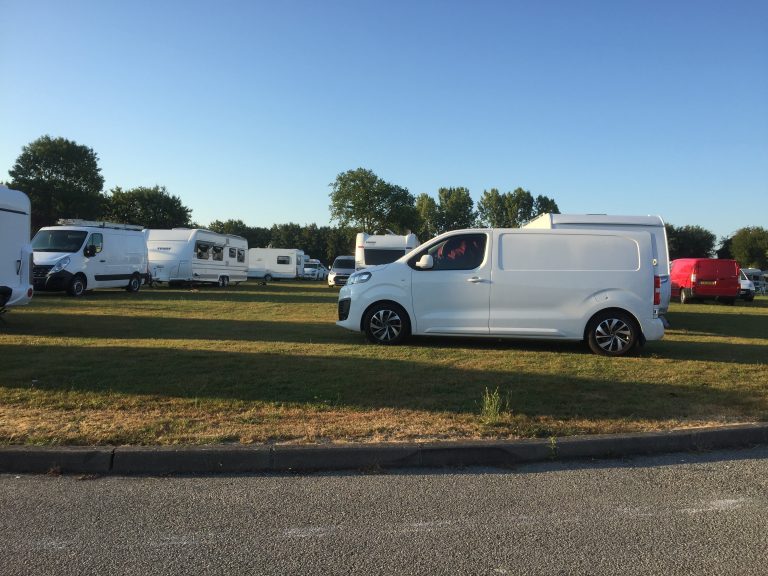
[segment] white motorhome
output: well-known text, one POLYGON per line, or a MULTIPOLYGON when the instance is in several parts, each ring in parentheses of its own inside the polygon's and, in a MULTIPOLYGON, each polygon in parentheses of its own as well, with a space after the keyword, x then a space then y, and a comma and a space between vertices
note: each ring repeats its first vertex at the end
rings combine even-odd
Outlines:
POLYGON ((248 277, 270 281, 274 279, 296 279, 304 276, 304 251, 297 249, 269 248, 251 248, 248 252, 248 277))
POLYGON ((664 337, 664 325, 659 318, 660 286, 652 260, 652 236, 648 231, 598 230, 473 229, 448 232, 433 239, 391 264, 354 272, 339 293, 337 326, 364 333, 371 342, 382 344, 399 344, 409 335, 478 336, 531 339, 586 341, 595 353, 613 356, 625 355, 638 344, 664 337))
POLYGON ((0 186, 0 312, 11 306, 27 304, 31 299, 33 294, 32 277, 32 250, 30 244, 31 210, 30 201, 25 193, 0 186))
POLYGON ((585 229, 636 230, 643 230, 651 233, 653 245, 653 259, 655 263, 656 273, 660 277, 661 287, 661 300, 660 313, 665 324, 666 320, 663 316, 667 313, 671 296, 670 265, 666 228, 663 220, 659 215, 637 216, 630 216, 599 214, 561 214, 543 213, 524 225, 524 229, 585 229))
POLYGON ((221 287, 247 280, 247 266, 246 257, 248 250, 247 239, 236 235, 220 234, 209 230, 196 228, 175 228, 171 229, 146 229, 145 234, 148 253, 150 274, 153 281, 172 284, 179 283, 203 283, 216 284, 221 287))
POLYGON ((59 225, 41 228, 32 240, 34 256, 33 279, 35 291, 65 291, 74 296, 80 296, 87 290, 98 288, 124 288, 131 292, 138 292, 142 284, 148 280, 147 249, 141 226, 107 222, 74 219, 57 221, 59 225))
POLYGON ((412 250, 420 244, 419 240, 415 234, 398 235, 388 230, 386 234, 378 235, 370 235, 361 231, 356 235, 355 248, 355 268, 359 269, 393 262, 412 250))

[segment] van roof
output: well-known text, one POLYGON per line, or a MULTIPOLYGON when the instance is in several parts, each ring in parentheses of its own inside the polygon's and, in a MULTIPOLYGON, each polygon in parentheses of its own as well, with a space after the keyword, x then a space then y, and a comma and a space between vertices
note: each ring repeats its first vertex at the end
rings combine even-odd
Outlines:
POLYGON ((550 217, 552 222, 556 224, 571 224, 576 223, 599 224, 635 225, 650 226, 664 226, 663 219, 657 215, 647 215, 643 216, 633 215, 586 214, 551 214, 547 213, 538 217, 550 217))

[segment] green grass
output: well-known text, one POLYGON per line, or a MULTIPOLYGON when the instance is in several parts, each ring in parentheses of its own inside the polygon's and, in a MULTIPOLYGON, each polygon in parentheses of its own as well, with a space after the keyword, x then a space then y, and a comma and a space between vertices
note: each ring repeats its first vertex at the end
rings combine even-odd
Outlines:
POLYGON ((161 287, 130 294, 115 290, 95 291, 78 300, 64 295, 37 294, 29 306, 12 310, 0 326, 0 444, 153 444, 230 442, 285 443, 543 437, 576 434, 658 430, 767 420, 768 297, 758 297, 753 303, 673 305, 668 316, 672 325, 663 341, 649 343, 635 356, 614 359, 595 356, 580 344, 463 339, 416 338, 400 348, 366 345, 362 336, 335 326, 337 292, 317 282, 277 282, 264 286, 248 283, 226 288, 172 289, 161 287), (507 409, 484 412, 495 393, 507 409))

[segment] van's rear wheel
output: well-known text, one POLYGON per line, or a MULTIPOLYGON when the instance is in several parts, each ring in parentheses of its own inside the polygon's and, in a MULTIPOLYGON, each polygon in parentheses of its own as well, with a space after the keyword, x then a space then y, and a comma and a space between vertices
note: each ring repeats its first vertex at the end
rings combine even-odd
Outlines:
POLYGON ((587 340, 591 350, 597 354, 611 356, 621 356, 631 351, 638 344, 639 329, 633 319, 627 314, 616 311, 608 311, 597 315, 589 322, 587 340))
POLYGON ((685 289, 681 288, 680 293, 680 303, 683 304, 689 303, 691 298, 690 295, 685 289))
POLYGON ((139 292, 142 283, 141 278, 138 274, 134 274, 130 279, 128 284, 126 288, 127 291, 133 293, 139 292))
POLYGON ((397 345, 403 342, 410 332, 410 323, 406 312, 402 307, 394 303, 384 302, 373 305, 366 313, 363 320, 363 327, 367 339, 374 344, 391 345, 397 345))
POLYGON ((81 274, 76 274, 72 279, 67 289, 68 294, 75 297, 79 297, 83 295, 86 289, 86 281, 85 277, 81 274))

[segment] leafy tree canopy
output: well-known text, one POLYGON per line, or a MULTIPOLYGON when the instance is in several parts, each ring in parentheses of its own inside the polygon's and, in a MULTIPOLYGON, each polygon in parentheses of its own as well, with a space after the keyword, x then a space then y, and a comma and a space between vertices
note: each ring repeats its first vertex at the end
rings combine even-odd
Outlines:
POLYGON ((388 183, 368 169, 359 168, 339 174, 334 182, 330 185, 332 189, 330 210, 331 219, 337 221, 341 227, 350 226, 369 233, 374 233, 390 229, 401 233, 415 226, 417 222, 416 212, 414 206, 415 199, 405 188, 388 183))
POLYGON ((418 222, 414 230, 419 240, 423 242, 430 239, 438 234, 439 226, 438 209, 436 201, 426 193, 422 193, 416 198, 415 207, 418 222))
POLYGON ((104 199, 103 219, 130 224, 142 225, 146 228, 167 229, 178 227, 191 226, 190 218, 191 210, 183 205, 179 197, 170 195, 164 186, 139 187, 123 191, 120 187, 113 188, 104 199))
POLYGON ((10 187, 25 192, 30 198, 32 205, 32 223, 33 229, 55 224, 59 218, 73 218, 94 219, 99 218, 101 211, 102 191, 104 182, 98 163, 98 156, 91 148, 60 137, 55 138, 45 135, 23 147, 22 152, 9 172, 11 178, 10 187))
POLYGON ((709 257, 714 253, 716 237, 713 233, 699 226, 686 225, 681 227, 676 227, 671 224, 667 223, 666 227, 669 251, 671 261, 678 258, 701 257, 709 257))
POLYGON ((731 238, 731 249, 733 256, 739 263, 743 267, 747 267, 758 268, 764 271, 768 266, 768 230, 761 227, 746 227, 738 230, 731 238))
POLYGON ((438 191, 438 228, 440 233, 451 230, 473 227, 475 220, 474 203, 467 188, 463 187, 455 188, 440 188, 438 191))
POLYGON ((542 213, 559 213, 559 208, 554 200, 542 195, 535 197, 528 191, 518 187, 515 191, 502 194, 495 188, 484 192, 478 203, 478 221, 482 226, 509 228, 519 227, 528 221, 542 213))

